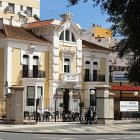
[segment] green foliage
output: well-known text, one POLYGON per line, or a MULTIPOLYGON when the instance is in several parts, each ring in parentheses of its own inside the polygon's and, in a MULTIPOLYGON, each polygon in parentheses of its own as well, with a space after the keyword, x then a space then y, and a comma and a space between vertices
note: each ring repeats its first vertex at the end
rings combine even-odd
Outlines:
MULTIPOLYGON (((129 68, 128 78, 130 82, 132 82, 140 84, 140 1, 138 0, 92 0, 94 6, 99 5, 100 5, 101 9, 109 15, 109 17, 107 20, 107 21, 112 23, 112 27, 111 28, 113 32, 114 35, 123 37, 123 39, 115 46, 115 50, 117 51, 120 58, 125 57, 129 58, 128 59, 129 65, 130 70, 129 68)), ((80 1, 82 1, 83 0, 68 0, 70 3, 70 5, 74 5, 78 3, 80 1)), ((86 0, 83 2, 87 2, 87 0, 86 0)))

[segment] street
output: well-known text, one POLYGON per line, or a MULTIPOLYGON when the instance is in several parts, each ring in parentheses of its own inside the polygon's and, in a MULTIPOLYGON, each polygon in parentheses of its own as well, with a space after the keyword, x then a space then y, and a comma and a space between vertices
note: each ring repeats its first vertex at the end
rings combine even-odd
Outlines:
POLYGON ((58 135, 52 134, 54 135, 46 134, 32 134, 16 133, 1 133, 0 131, 0 140, 26 140, 24 139, 29 140, 138 140, 140 139, 140 135, 58 135))

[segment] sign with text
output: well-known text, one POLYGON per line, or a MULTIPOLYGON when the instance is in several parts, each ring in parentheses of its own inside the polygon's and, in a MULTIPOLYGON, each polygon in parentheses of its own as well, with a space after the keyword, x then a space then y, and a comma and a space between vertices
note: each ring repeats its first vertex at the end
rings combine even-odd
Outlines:
POLYGON ((113 74, 113 82, 128 82, 127 73, 127 71, 114 71, 113 74))
POLYGON ((137 112, 139 110, 138 107, 138 101, 120 101, 120 111, 123 112, 135 112, 133 111, 137 112))

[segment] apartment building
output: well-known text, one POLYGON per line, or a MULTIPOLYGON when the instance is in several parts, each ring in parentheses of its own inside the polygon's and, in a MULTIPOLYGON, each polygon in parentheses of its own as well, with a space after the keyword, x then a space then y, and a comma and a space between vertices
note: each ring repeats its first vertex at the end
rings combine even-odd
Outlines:
POLYGON ((37 21, 35 20, 39 20, 40 14, 40 0, 30 0, 30 2, 27 0, 1 0, 0 3, 0 22, 3 23, 15 26, 20 26, 25 23, 37 21))
POLYGON ((81 39, 82 35, 84 31, 80 26, 72 21, 72 17, 71 13, 65 13, 60 16, 61 20, 54 19, 42 21, 38 21, 25 24, 21 27, 16 27, 9 25, 2 24, 4 25, 0 32, 1 41, 0 49, 0 53, 2 68, 0 76, 1 85, 0 88, 0 95, 2 99, 7 94, 11 93, 8 87, 15 85, 19 85, 24 87, 24 110, 28 110, 32 111, 35 110, 36 103, 36 99, 40 99, 41 104, 40 108, 45 109, 53 113, 55 110, 60 111, 60 104, 64 102, 63 112, 79 112, 79 103, 84 101, 84 109, 88 108, 90 105, 95 106, 96 104, 96 94, 92 95, 90 93, 94 90, 96 85, 100 85, 109 84, 109 57, 110 49, 89 42, 81 39))

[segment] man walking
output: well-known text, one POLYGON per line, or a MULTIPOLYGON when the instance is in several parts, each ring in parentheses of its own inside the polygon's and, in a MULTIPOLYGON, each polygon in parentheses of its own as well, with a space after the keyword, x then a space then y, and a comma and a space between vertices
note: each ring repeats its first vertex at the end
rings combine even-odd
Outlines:
POLYGON ((92 119, 93 115, 92 108, 90 106, 87 112, 86 119, 86 126, 88 123, 92 125, 92 119))

